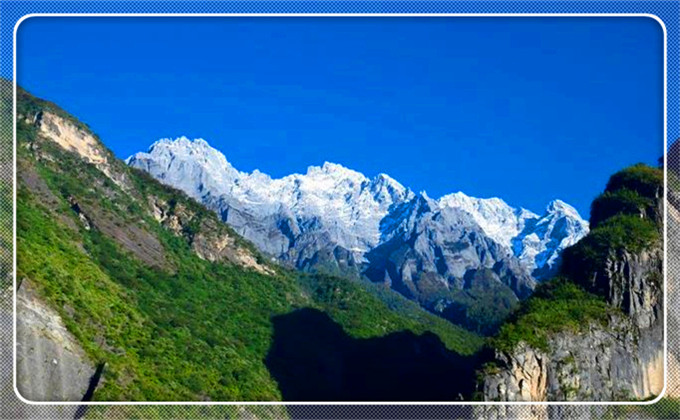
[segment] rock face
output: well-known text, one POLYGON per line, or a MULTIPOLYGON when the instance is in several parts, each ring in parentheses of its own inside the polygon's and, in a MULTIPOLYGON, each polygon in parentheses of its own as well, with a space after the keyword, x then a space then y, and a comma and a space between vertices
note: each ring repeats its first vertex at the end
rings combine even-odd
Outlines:
POLYGON ((637 196, 630 201, 653 208, 651 212, 642 213, 627 204, 622 206, 580 243, 565 252, 561 273, 569 281, 604 299, 609 309, 606 322, 591 321, 576 331, 567 329, 549 334, 545 348, 539 349, 521 341, 510 350, 495 350, 495 366, 487 367, 481 384, 483 399, 490 401, 619 401, 647 399, 661 394, 664 383, 664 360, 663 217, 662 171, 636 166, 614 175, 602 197, 616 193, 625 188, 629 196, 633 190, 637 196))
POLYGON ((653 328, 663 316, 663 250, 660 246, 634 253, 622 251, 613 255, 607 260, 604 273, 591 279, 593 284, 603 284, 607 301, 619 308, 632 318, 637 327, 644 329, 653 328))
POLYGON ((213 262, 230 262, 256 271, 263 274, 273 274, 274 270, 259 261, 253 252, 237 245, 236 240, 236 235, 225 230, 223 226, 210 219, 202 218, 193 211, 182 204, 172 203, 154 196, 147 196, 147 202, 149 206, 151 215, 163 226, 167 228, 176 236, 183 237, 188 240, 192 249, 200 258, 213 262))
MULTIPOLYGON (((588 232, 588 225, 570 205, 558 200, 551 202, 542 217, 525 209, 515 209, 499 198, 477 199, 458 192, 433 201, 424 193, 414 193, 383 173, 371 178, 340 165, 326 162, 322 167, 310 166, 305 174, 294 174, 276 180, 261 172, 243 173, 234 168, 220 152, 201 139, 192 141, 183 137, 175 140, 164 139, 154 143, 146 153, 137 153, 126 160, 129 165, 144 170, 159 180, 183 191, 215 211, 238 232, 264 252, 299 269, 321 269, 337 273, 356 275, 364 274, 374 282, 386 283, 409 298, 433 302, 435 295, 463 289, 466 281, 481 269, 492 269, 498 283, 507 285, 518 297, 527 297, 537 281, 550 277, 558 267, 562 250, 576 242, 588 232)), ((450 302, 440 298, 435 304, 442 312, 450 302)))
POLYGON ((521 344, 510 353, 499 352, 496 357, 503 367, 501 371, 485 378, 483 392, 485 401, 611 401, 645 399, 659 394, 663 387, 663 336, 661 328, 640 331, 626 316, 610 318, 607 329, 598 324, 591 324, 585 334, 559 333, 549 340, 549 351, 543 351, 521 344))
MULTIPOLYGON (((13 366, 8 366, 0 371, 0 381, 3 385, 0 395, 0 406, 2 410, 3 418, 10 419, 43 418, 76 418, 79 406, 75 405, 68 406, 60 405, 29 405, 20 400, 14 391, 14 371, 13 366)), ((12 360, 14 348, 11 344, 14 339, 14 310, 13 306, 14 290, 11 277, 5 277, 6 282, 0 289, 0 343, 4 343, 0 348, 0 357, 4 360, 12 360)), ((21 391, 23 397, 28 394, 21 391)))
POLYGON ((660 394, 663 388, 664 372, 663 292, 660 283, 654 278, 661 273, 662 253, 661 248, 656 248, 636 254, 624 253, 621 260, 613 259, 607 262, 611 284, 619 284, 615 289, 622 292, 612 293, 608 302, 616 305, 624 313, 610 316, 605 326, 599 323, 591 323, 585 332, 577 333, 567 331, 554 334, 548 339, 548 351, 533 348, 522 342, 510 352, 496 351, 495 360, 501 367, 500 371, 486 375, 483 382, 483 399, 489 401, 609 401, 646 399, 660 394))
POLYGON ((23 397, 32 401, 81 401, 86 394, 96 370, 94 365, 88 358, 73 335, 67 331, 58 313, 44 303, 38 296, 28 280, 23 280, 16 296, 17 306, 17 384, 18 390, 23 397))
POLYGON ((43 111, 36 114, 33 118, 32 123, 38 127, 40 133, 52 139, 66 150, 70 150, 76 152, 85 160, 96 165, 104 165, 108 162, 105 156, 101 151, 98 142, 94 136, 80 129, 73 124, 50 112, 43 111))
MULTIPOLYGON (((83 124, 47 109, 23 109, 18 112, 17 118, 28 124, 36 127, 39 134, 53 141, 66 150, 76 153, 85 161, 94 165, 116 184, 123 189, 127 189, 127 180, 124 172, 116 171, 112 166, 112 162, 116 160, 107 149, 102 147, 101 143, 83 124)), ((17 93, 19 102, 23 103, 31 95, 20 89, 17 93)))
POLYGON ((480 226, 469 218, 466 211, 456 207, 441 206, 435 201, 419 195, 415 200, 404 203, 382 221, 383 242, 365 255, 368 262, 365 275, 374 282, 383 282, 410 298, 426 297, 444 291, 463 289, 477 270, 486 268, 492 271, 496 280, 507 285, 520 297, 526 297, 535 285, 535 281, 514 256, 511 250, 488 236, 480 226))

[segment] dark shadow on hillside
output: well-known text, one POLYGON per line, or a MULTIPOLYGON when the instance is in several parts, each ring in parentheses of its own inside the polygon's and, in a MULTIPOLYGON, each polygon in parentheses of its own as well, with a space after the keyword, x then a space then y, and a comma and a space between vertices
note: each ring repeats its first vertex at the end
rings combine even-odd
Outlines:
POLYGON ((475 384, 475 364, 473 358, 461 356, 448 350, 436 335, 428 333, 419 336, 407 331, 394 333, 379 338, 355 339, 347 335, 340 326, 324 313, 314 309, 307 308, 273 318, 274 340, 265 362, 269 370, 278 383, 285 401, 451 401, 470 398, 475 384))

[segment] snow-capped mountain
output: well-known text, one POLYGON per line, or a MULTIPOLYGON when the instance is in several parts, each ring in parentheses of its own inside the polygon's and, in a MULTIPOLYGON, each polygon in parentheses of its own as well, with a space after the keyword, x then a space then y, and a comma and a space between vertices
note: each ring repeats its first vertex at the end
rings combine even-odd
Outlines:
POLYGON ((236 170, 220 152, 201 139, 192 140, 182 137, 175 140, 165 139, 155 142, 147 152, 137 153, 126 160, 129 165, 146 171, 159 180, 181 190, 216 211, 226 222, 268 254, 305 270, 315 266, 366 274, 371 280, 406 285, 401 292, 408 295, 427 272, 430 280, 449 290, 464 287, 465 274, 484 267, 490 269, 519 296, 525 296, 535 284, 553 273, 558 264, 561 251, 588 233, 588 225, 570 205, 558 200, 551 202, 541 216, 525 209, 512 207, 499 198, 482 199, 470 197, 461 192, 433 199, 422 193, 413 192, 384 173, 372 178, 337 164, 327 162, 320 166, 310 166, 305 174, 294 174, 276 179, 258 171, 247 173, 236 170))
MULTIPOLYGON (((228 162, 223 154, 211 147, 202 139, 191 141, 184 137, 175 140, 163 139, 153 144, 147 153, 138 153, 126 160, 129 165, 142 169, 163 182, 181 190, 215 210, 240 233, 252 241, 264 251, 286 261, 303 254, 299 245, 306 244, 304 235, 310 232, 322 232, 328 237, 319 246, 336 245, 358 256, 377 245, 380 239, 379 222, 388 212, 391 205, 412 197, 413 193, 384 173, 370 179, 358 172, 327 162, 320 167, 311 165, 305 174, 293 174, 276 180, 256 170, 252 173, 239 172, 228 162)), ((303 261, 294 261, 298 265, 303 261)))
POLYGON ((584 221, 573 207, 560 200, 554 200, 549 203, 543 216, 539 218, 535 217, 526 219, 523 230, 511 239, 513 251, 523 265, 533 267, 532 275, 538 279, 545 279, 554 275, 559 263, 561 254, 564 249, 574 244, 589 232, 588 223, 584 221))
POLYGON ((506 246, 510 246, 512 240, 523 230, 527 220, 535 219, 539 217, 532 212, 523 208, 517 209, 511 207, 505 203, 502 199, 496 198, 481 199, 468 196, 461 192, 446 195, 438 200, 439 206, 445 208, 458 208, 470 214, 475 222, 481 227, 485 234, 497 242, 506 246))

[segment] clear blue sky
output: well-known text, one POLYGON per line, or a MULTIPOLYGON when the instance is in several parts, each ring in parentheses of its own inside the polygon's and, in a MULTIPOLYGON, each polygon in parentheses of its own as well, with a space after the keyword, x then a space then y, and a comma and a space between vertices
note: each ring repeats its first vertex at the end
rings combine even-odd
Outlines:
POLYGON ((384 171, 415 191, 426 190, 432 198, 458 190, 477 197, 497 196, 540 213, 549 200, 559 197, 573 205, 587 218, 591 200, 602 190, 611 172, 639 161, 654 164, 663 151, 663 33, 656 21, 642 18, 32 18, 21 25, 18 34, 17 83, 38 96, 52 100, 91 126, 119 157, 124 158, 163 137, 203 137, 223 152, 238 170, 259 170, 277 177, 331 160, 371 176, 384 171))

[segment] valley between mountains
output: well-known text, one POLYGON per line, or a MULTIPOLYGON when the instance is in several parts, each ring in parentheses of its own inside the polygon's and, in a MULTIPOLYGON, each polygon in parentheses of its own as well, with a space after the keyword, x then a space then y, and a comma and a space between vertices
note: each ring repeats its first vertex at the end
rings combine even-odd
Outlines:
POLYGON ((589 223, 565 202, 555 199, 539 214, 509 205, 499 198, 477 199, 459 192, 436 199, 412 191, 384 173, 372 178, 332 162, 310 167, 307 172, 274 179, 260 172, 242 173, 204 140, 165 139, 123 161, 116 158, 89 127, 54 104, 37 98, 20 89, 17 95, 17 386, 24 398, 39 401, 83 400, 114 401, 580 401, 643 400, 659 394, 663 385, 663 199, 663 170, 639 164, 615 173, 593 204, 589 223))

